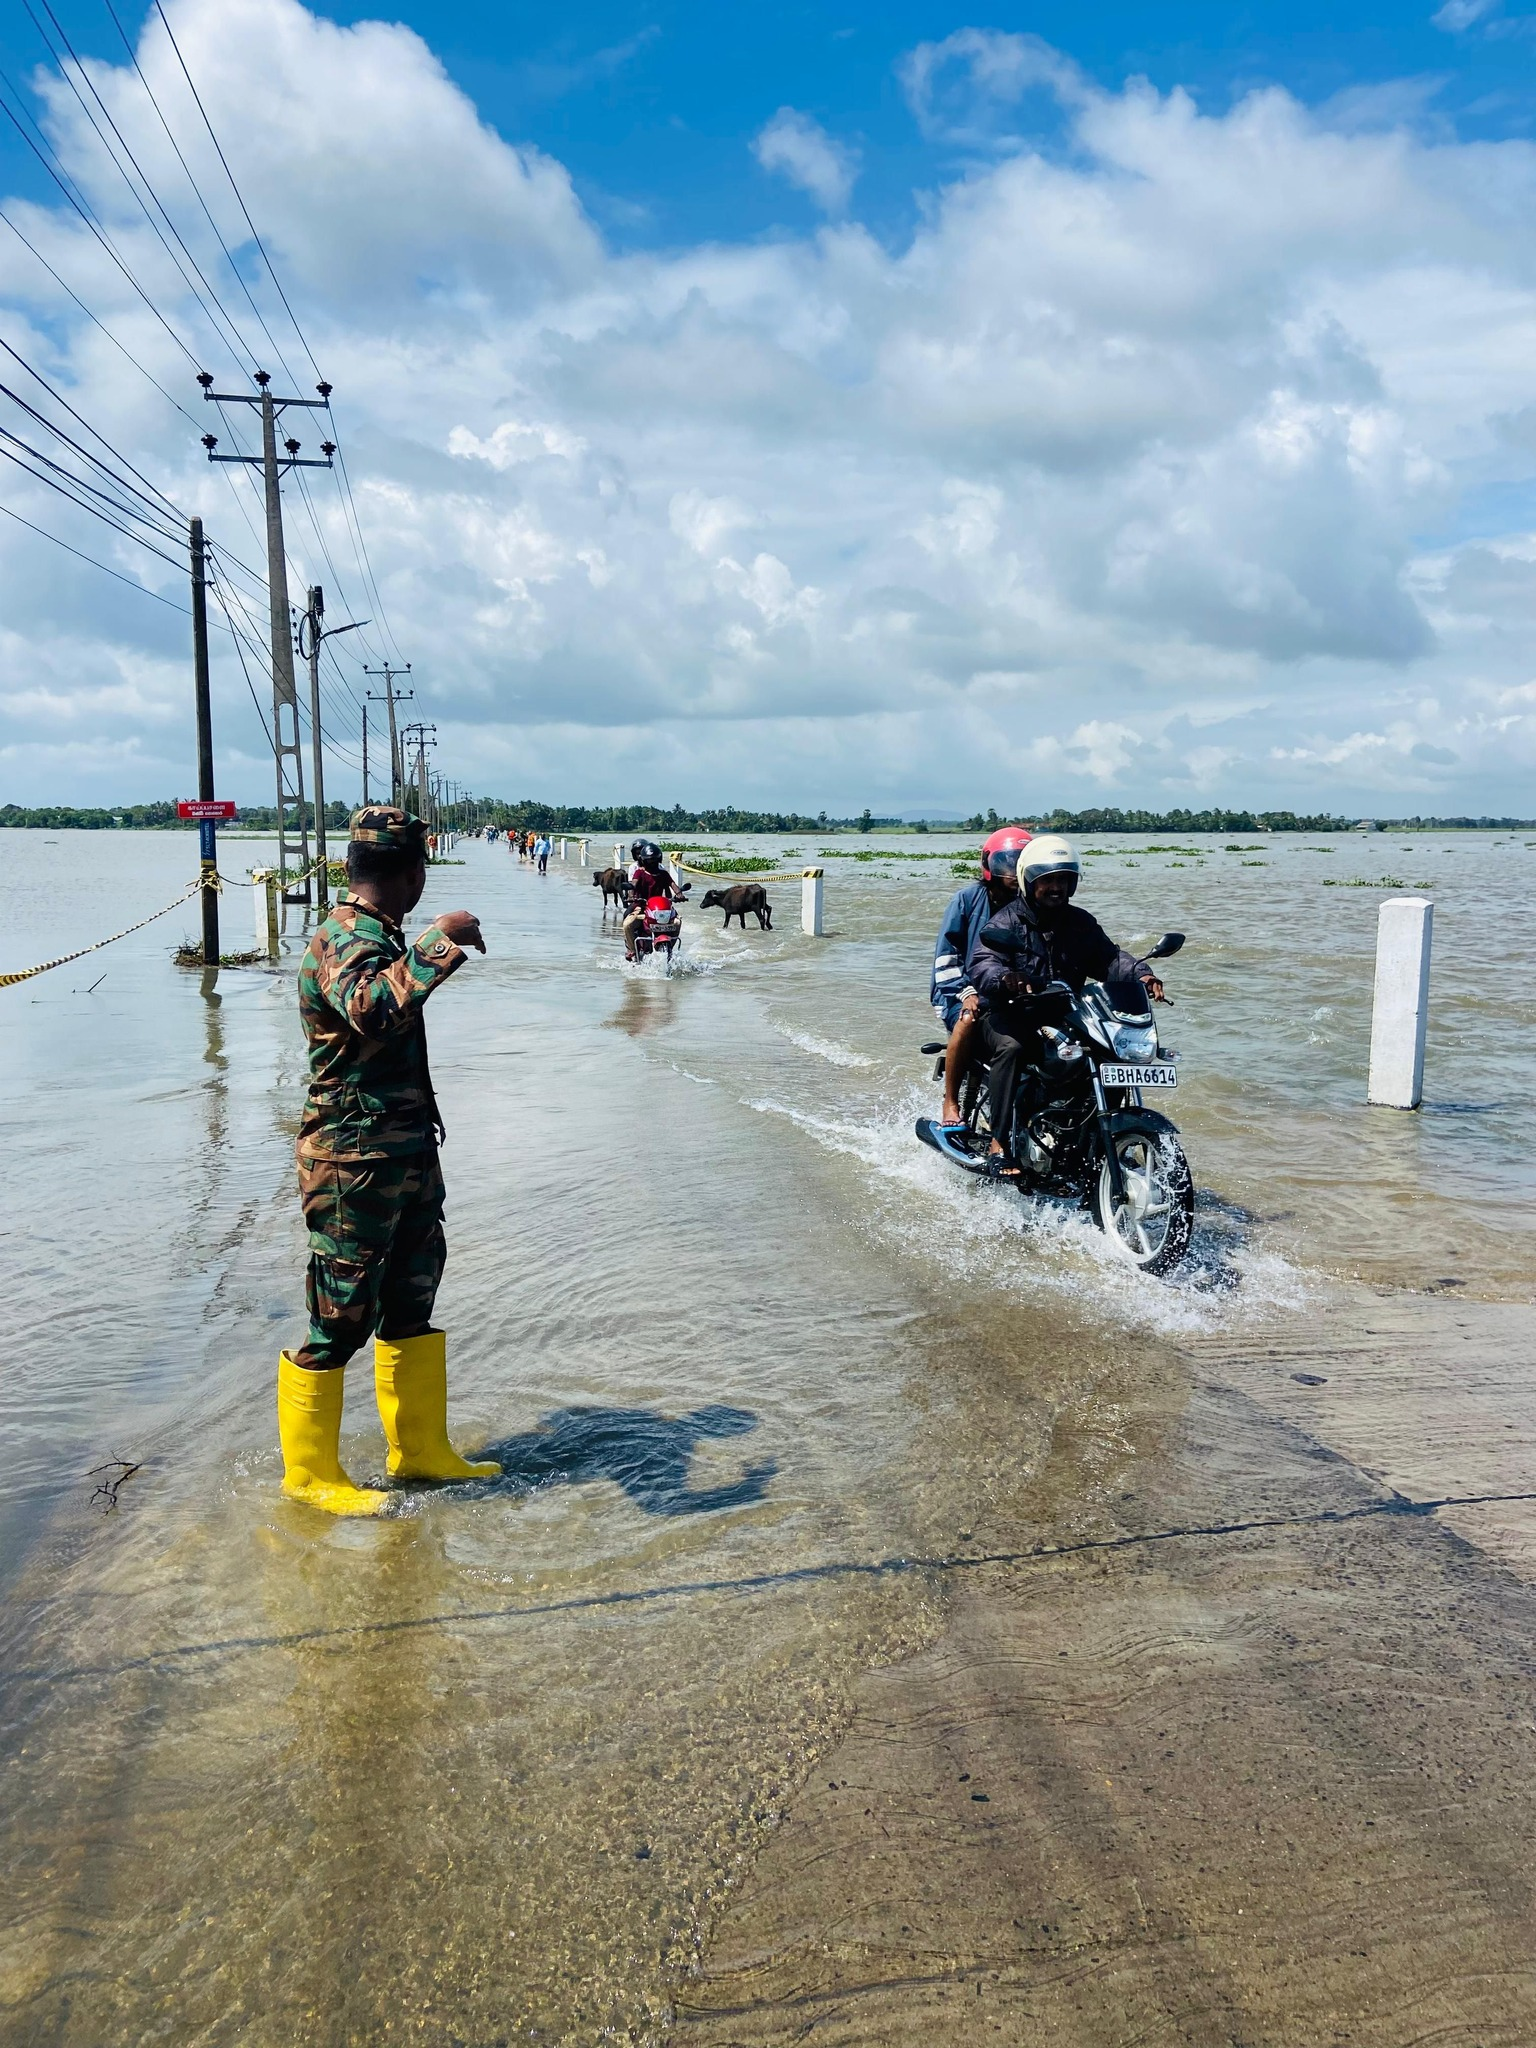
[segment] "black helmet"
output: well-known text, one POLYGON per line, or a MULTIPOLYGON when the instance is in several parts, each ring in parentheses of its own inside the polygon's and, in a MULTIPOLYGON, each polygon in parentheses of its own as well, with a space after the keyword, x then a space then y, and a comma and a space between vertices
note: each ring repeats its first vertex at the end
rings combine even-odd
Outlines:
POLYGON ((640 865, 650 871, 659 871, 665 862, 662 850, 656 843, 647 839, 637 839, 631 846, 632 857, 640 865))

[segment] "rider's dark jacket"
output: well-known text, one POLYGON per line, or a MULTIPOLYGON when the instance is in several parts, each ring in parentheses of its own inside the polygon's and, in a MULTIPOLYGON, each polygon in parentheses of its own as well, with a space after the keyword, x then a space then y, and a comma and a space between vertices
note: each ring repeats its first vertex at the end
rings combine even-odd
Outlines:
POLYGON ((1088 979, 1131 978, 1136 972, 1135 960, 1116 945, 1090 913, 1070 903, 1048 924, 1041 924, 1032 905, 1021 896, 1014 899, 984 927, 970 960, 970 979, 981 992, 994 1015, 1006 1014, 1019 997, 1005 986, 1007 975, 1017 974, 1037 992, 1054 979, 1080 990, 1088 979))

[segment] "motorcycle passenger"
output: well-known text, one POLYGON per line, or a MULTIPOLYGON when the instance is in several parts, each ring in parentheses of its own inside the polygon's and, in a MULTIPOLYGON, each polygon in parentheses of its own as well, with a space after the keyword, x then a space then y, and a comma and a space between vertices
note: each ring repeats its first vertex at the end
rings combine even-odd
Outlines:
POLYGON ((630 848, 633 861, 629 881, 631 906, 624 919, 623 928, 626 961, 636 960, 635 938, 644 928, 645 906, 648 900, 660 896, 672 901, 686 891, 677 888, 666 868, 662 849, 650 840, 637 839, 630 848))
POLYGON ((1163 984, 1149 968, 1140 968, 1107 934, 1090 914, 1071 902, 1080 878, 1080 860, 1067 840, 1054 834, 1035 838, 1019 859, 1020 894, 982 930, 972 956, 971 975, 988 1008, 976 1027, 979 1046, 989 1059, 989 1114, 993 1133, 989 1164, 998 1178, 1017 1179, 1020 1169, 1007 1150, 1020 1062, 1036 1031, 1035 999, 1051 981, 1062 981, 1077 992, 1089 979, 1130 978, 1138 973, 1155 1001, 1163 998, 1163 984))
POLYGON ((957 889, 944 914, 935 948, 930 1000, 949 1037, 946 1053, 941 1129, 952 1136, 966 1128, 959 1104, 961 1087, 970 1070, 976 1026, 984 1005, 970 978, 971 957, 983 927, 1017 894, 1016 862, 1032 836, 1026 827, 1011 824, 992 833, 981 848, 980 878, 957 889))

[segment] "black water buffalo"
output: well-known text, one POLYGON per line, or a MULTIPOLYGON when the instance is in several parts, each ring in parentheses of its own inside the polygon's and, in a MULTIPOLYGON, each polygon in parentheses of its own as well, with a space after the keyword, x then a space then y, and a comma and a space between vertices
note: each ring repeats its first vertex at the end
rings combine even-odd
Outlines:
POLYGON ((750 911, 756 915, 760 929, 772 930, 772 910, 762 884, 753 882, 724 889, 709 889, 700 900, 700 908, 723 907, 725 911, 724 929, 728 927, 733 916, 739 918, 744 932, 746 914, 750 911))
POLYGON ((611 898, 620 908, 624 907, 628 883, 627 875, 624 869, 611 867, 594 872, 591 885, 601 888, 603 895, 603 906, 605 913, 611 898))

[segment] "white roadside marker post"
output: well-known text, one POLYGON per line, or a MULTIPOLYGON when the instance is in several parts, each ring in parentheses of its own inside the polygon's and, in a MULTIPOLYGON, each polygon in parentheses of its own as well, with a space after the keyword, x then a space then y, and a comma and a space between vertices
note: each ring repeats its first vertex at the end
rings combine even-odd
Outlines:
POLYGON ((276 875, 272 870, 256 870, 252 876, 255 917, 255 933, 258 949, 272 959, 278 958, 280 949, 276 875))
POLYGON ((582 839, 579 844, 579 864, 583 867, 588 866, 588 851, 589 843, 588 839, 582 839))
POLYGON ((1405 1109, 1417 1108, 1421 1101, 1432 933, 1433 903, 1425 897, 1395 897, 1382 902, 1379 914, 1368 1088, 1368 1103, 1405 1109))
POLYGON ((615 842, 613 849, 613 867, 618 868, 623 867, 622 851, 621 846, 615 842))
POLYGON ((819 937, 823 935, 823 869, 809 868, 802 871, 802 895, 801 916, 802 930, 806 935, 819 937))
POLYGON ((558 857, 562 863, 566 861, 567 857, 567 842, 565 838, 561 836, 559 843, 558 857))

